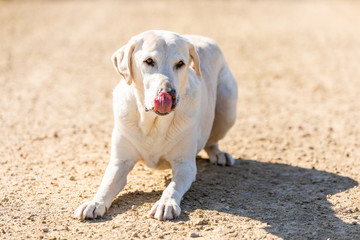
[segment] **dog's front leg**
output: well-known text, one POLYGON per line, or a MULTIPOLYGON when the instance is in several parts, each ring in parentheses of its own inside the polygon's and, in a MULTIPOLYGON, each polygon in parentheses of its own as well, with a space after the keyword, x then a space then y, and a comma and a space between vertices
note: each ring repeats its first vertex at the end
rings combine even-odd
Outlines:
POLYGON ((126 140, 122 140, 120 136, 115 130, 112 137, 112 144, 111 159, 109 164, 106 169, 105 173, 100 186, 96 194, 92 200, 83 204, 76 209, 74 216, 80 219, 90 219, 100 217, 102 217, 110 206, 114 197, 121 191, 126 184, 127 180, 127 176, 134 166, 137 160, 129 160, 137 158, 132 153, 132 147, 126 144, 126 140))
POLYGON ((172 180, 163 193, 160 200, 156 202, 150 211, 147 217, 153 217, 159 220, 173 219, 179 216, 181 212, 180 206, 180 202, 183 196, 190 187, 196 176, 196 168, 195 155, 194 158, 190 160, 186 161, 178 161, 173 163, 172 166, 173 176, 172 180))

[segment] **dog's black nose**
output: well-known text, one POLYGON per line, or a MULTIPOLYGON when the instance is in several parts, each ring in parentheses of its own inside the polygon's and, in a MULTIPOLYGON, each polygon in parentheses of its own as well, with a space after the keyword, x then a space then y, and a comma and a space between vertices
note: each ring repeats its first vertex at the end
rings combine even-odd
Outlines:
POLYGON ((171 88, 165 88, 167 89, 161 88, 158 93, 159 95, 161 92, 165 92, 169 94, 172 98, 172 100, 176 100, 176 90, 171 88))

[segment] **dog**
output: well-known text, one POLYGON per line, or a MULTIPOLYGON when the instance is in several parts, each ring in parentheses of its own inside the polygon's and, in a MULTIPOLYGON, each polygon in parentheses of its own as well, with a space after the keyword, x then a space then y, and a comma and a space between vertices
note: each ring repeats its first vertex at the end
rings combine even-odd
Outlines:
POLYGON ((162 194, 161 198, 153 206, 147 216, 160 220, 168 220, 177 218, 181 214, 180 203, 184 194, 190 187, 196 176, 196 156, 203 148, 207 153, 211 163, 223 166, 231 166, 235 163, 231 155, 220 150, 218 143, 233 125, 236 119, 238 89, 237 84, 230 70, 218 45, 212 40, 206 37, 191 35, 180 35, 173 32, 157 30, 144 32, 131 38, 127 44, 115 52, 112 56, 113 65, 122 78, 114 90, 113 95, 114 126, 112 136, 111 157, 100 186, 96 194, 92 200, 83 204, 76 209, 74 216, 80 219, 91 219, 101 217, 106 213, 111 204, 113 199, 123 188, 127 182, 127 175, 138 161, 142 161, 151 168, 158 168, 171 167, 173 176, 171 181, 162 194))

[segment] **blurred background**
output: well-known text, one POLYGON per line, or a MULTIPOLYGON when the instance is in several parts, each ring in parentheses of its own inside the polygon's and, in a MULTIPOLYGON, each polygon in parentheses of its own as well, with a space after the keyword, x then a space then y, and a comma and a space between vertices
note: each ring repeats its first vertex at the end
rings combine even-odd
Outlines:
MULTIPOLYGON (((264 1, 206 0, 188 1, 137 0, 131 1, 68 1, 64 0, 42 1, 4 1, 0 2, 0 156, 1 194, 0 217, 1 237, 47 237, 72 238, 76 236, 105 238, 118 237, 133 237, 134 232, 141 237, 162 237, 151 233, 153 229, 163 234, 163 238, 184 237, 193 228, 204 237, 277 239, 324 238, 357 239, 359 232, 358 222, 360 197, 358 185, 360 168, 360 66, 360 2, 352 0, 336 1, 288 1, 284 0, 264 1), (274 221, 267 221, 242 212, 218 211, 216 202, 221 202, 221 194, 210 201, 208 209, 200 213, 208 217, 208 230, 193 223, 200 215, 188 209, 181 228, 171 221, 159 226, 156 221, 139 223, 157 197, 151 195, 148 204, 145 196, 139 195, 146 203, 138 202, 140 210, 129 218, 129 209, 120 211, 105 222, 82 223, 69 218, 76 206, 93 195, 99 183, 109 157, 111 130, 113 125, 112 106, 112 90, 120 79, 113 68, 110 58, 113 52, 125 44, 134 35, 150 29, 163 29, 185 34, 197 34, 213 38, 220 46, 239 86, 238 115, 237 123, 222 142, 222 148, 231 153, 240 165, 245 158, 277 172, 278 165, 329 173, 328 180, 340 182, 339 175, 352 181, 335 186, 332 191, 322 190, 325 195, 319 203, 310 201, 298 214, 311 217, 290 221, 291 216, 277 204, 283 198, 277 198, 266 206, 281 208, 274 221), (326 215, 322 220, 309 213, 318 211, 326 215), (313 227, 296 228, 302 222, 313 223, 313 227), (175 235, 164 234, 176 227, 175 235), (235 222, 230 229, 226 228, 229 221, 235 222), (329 211, 317 210, 325 205, 329 211), (225 227, 214 233, 218 225, 225 227), (131 224, 123 219, 134 219, 131 224)), ((165 186, 162 180, 171 172, 152 173, 143 166, 137 166, 129 179, 130 186, 123 192, 162 190, 165 186)), ((248 189, 240 187, 245 178, 240 178, 234 190, 234 202, 246 193, 256 196, 252 190, 261 184, 254 179, 248 189)), ((263 215, 272 213, 259 205, 243 211, 259 211, 263 215)), ((240 166, 233 175, 246 176, 240 166)), ((262 182, 265 189, 281 187, 262 182)), ((322 187, 311 186, 312 192, 321 192, 322 187)), ((301 175, 302 170, 296 170, 289 178, 301 175)), ((211 167, 222 179, 221 171, 211 167)), ((260 175, 266 174, 259 167, 260 175)), ((299 190, 299 196, 306 194, 299 190)))

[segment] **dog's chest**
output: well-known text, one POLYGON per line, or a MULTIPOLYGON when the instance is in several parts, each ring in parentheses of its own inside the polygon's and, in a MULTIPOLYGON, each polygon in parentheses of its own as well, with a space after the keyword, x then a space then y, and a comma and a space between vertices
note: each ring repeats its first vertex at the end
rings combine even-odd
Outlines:
POLYGON ((141 145, 136 146, 141 156, 139 157, 144 160, 147 165, 152 168, 158 168, 161 163, 165 160, 165 156, 171 147, 171 141, 168 140, 166 134, 162 133, 156 133, 156 135, 154 131, 154 133, 142 137, 142 140, 141 145))
POLYGON ((150 167, 156 168, 164 162, 163 160, 171 161, 169 153, 174 149, 181 140, 183 135, 189 127, 189 120, 185 117, 180 118, 176 116, 175 117, 173 112, 172 115, 166 116, 156 117, 149 125, 149 121, 147 120, 139 124, 139 129, 137 132, 137 142, 136 147, 141 156, 140 156, 146 163, 150 167))

